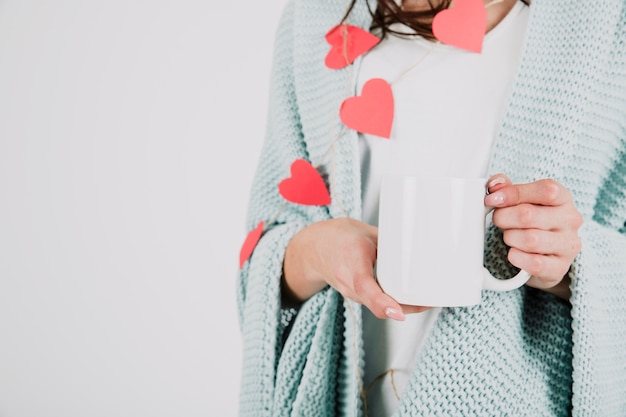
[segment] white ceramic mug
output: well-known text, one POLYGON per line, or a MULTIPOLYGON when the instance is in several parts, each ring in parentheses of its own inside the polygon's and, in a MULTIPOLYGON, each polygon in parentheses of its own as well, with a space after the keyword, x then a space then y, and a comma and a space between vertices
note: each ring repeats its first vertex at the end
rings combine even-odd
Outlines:
POLYGON ((401 304, 447 307, 476 305, 480 303, 482 290, 508 291, 519 288, 530 278, 530 274, 522 270, 514 278, 503 280, 494 278, 483 265, 486 215, 491 211, 484 206, 484 199, 487 179, 447 178, 436 177, 432 178, 402 175, 387 175, 382 178, 379 210, 378 251, 376 270, 377 279, 382 289, 401 304))

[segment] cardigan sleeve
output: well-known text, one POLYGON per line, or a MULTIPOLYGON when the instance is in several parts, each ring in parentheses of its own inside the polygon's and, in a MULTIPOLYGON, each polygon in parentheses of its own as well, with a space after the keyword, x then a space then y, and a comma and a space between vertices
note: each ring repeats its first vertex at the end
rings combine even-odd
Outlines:
MULTIPOLYGON (((574 416, 626 416, 626 293, 626 35, 626 2, 622 2, 619 21, 606 68, 603 98, 606 104, 599 117, 593 119, 599 130, 616 138, 605 149, 612 162, 596 195, 594 207, 580 230, 583 249, 571 268, 572 289, 573 367, 573 401, 574 416)), ((598 141, 596 148, 601 149, 603 144, 598 141)), ((595 161, 589 160, 588 166, 595 161)), ((578 178, 584 178, 583 172, 578 178)))
POLYGON ((578 15, 579 8, 569 2, 533 1, 532 27, 527 36, 526 53, 518 74, 518 87, 512 95, 508 118, 505 122, 493 172, 514 172, 517 181, 522 182, 543 178, 556 178, 570 189, 584 218, 584 223, 579 232, 583 248, 570 269, 571 285, 572 404, 574 416, 626 416, 626 247, 626 1, 614 0, 584 4, 587 10, 578 15), (577 32, 566 32, 576 25, 577 32), (563 36, 547 36, 550 32, 563 36))
POLYGON ((257 166, 250 193, 246 227, 249 232, 263 222, 264 226, 261 237, 248 260, 242 267, 239 274, 238 301, 240 324, 244 332, 250 315, 245 313, 249 303, 256 300, 252 290, 258 283, 268 288, 263 292, 273 291, 272 298, 279 295, 283 256, 288 242, 301 228, 310 223, 328 218, 328 211, 325 207, 301 205, 290 203, 279 194, 278 185, 284 179, 290 176, 290 165, 297 159, 308 159, 307 151, 302 132, 293 79, 293 2, 289 2, 284 10, 275 38, 265 139, 257 166))
MULTIPOLYGON (((294 35, 296 2, 290 1, 284 10, 276 35, 270 89, 269 109, 265 139, 250 194, 246 229, 250 231, 263 221, 263 232, 250 257, 243 265, 239 273, 237 289, 239 320, 243 343, 243 351, 239 416, 264 416, 299 415, 311 413, 305 409, 312 404, 317 404, 316 416, 333 415, 336 411, 335 387, 342 382, 337 380, 344 343, 343 320, 345 300, 334 290, 328 288, 315 295, 301 306, 297 313, 281 307, 281 289, 282 267, 285 250, 291 238, 306 225, 330 218, 329 208, 325 206, 308 206, 288 202, 279 194, 278 187, 280 181, 290 176, 290 165, 297 159, 310 159, 303 130, 294 79, 294 35), (290 329, 288 340, 283 337, 287 325, 290 329)), ((345 370, 346 375, 355 373, 345 370)))
MULTIPOLYGON (((583 247, 571 269, 572 287, 573 369, 573 403, 574 415, 587 416, 617 416, 626 414, 626 339, 624 335, 626 329, 626 149, 622 149, 613 172, 607 179, 599 195, 593 218, 586 222, 580 230, 583 247)), ((622 141, 626 145, 626 129, 622 141)))

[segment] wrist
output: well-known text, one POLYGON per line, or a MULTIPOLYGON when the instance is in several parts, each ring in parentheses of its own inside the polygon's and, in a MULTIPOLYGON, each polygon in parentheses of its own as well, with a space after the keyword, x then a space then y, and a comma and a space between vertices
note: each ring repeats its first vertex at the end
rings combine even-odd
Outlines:
POLYGON ((571 295, 571 291, 570 287, 571 283, 571 278, 567 273, 560 282, 554 286, 549 288, 543 288, 532 285, 533 277, 529 281, 530 286, 549 293, 554 295, 559 298, 563 300, 569 301, 571 295))
POLYGON ((309 235, 311 232, 310 225, 297 233, 287 245, 283 262, 283 272, 281 280, 281 289, 283 302, 289 304, 299 304, 305 301, 327 286, 327 284, 322 275, 316 272, 316 269, 306 263, 304 253, 310 253, 314 250, 309 235))

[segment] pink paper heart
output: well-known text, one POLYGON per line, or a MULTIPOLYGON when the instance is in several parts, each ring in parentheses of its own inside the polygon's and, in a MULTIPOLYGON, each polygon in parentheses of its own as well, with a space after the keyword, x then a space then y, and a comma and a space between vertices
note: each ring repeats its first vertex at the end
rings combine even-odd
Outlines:
POLYGON ((324 181, 318 171, 307 161, 303 159, 298 159, 292 163, 290 170, 292 176, 283 180, 279 183, 279 193, 287 200, 294 203, 306 205, 321 206, 327 205, 331 203, 330 195, 324 181))
POLYGON ((332 28, 325 36, 326 41, 332 46, 325 59, 325 63, 328 68, 335 69, 341 69, 352 63, 359 56, 373 48, 381 39, 368 32, 358 27, 345 24, 341 24, 332 28))
POLYGON ((378 78, 374 78, 367 81, 364 85, 360 96, 351 97, 343 101, 340 110, 340 118, 345 125, 362 133, 371 134, 385 138, 390 137, 394 114, 394 106, 393 93, 390 86, 385 80, 378 78))
POLYGON ((480 53, 481 51, 487 23, 487 16, 486 9, 482 0, 455 0, 453 8, 444 10, 438 13, 434 18, 432 25, 433 34, 440 42, 473 52, 480 53))
POLYGON ((256 228, 251 231, 247 236, 241 248, 240 253, 240 268, 242 268, 245 262, 249 259, 253 252, 257 244, 261 237, 264 227, 264 223, 265 222, 261 221, 256 228))

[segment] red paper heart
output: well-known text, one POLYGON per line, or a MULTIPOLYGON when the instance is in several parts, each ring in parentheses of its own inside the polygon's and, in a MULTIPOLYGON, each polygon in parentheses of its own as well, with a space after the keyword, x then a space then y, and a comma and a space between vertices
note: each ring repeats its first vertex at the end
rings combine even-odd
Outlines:
POLYGON ((373 48, 381 39, 368 32, 358 27, 345 24, 341 24, 332 28, 325 36, 326 41, 332 46, 326 57, 325 63, 328 68, 335 69, 341 69, 352 63, 359 56, 373 48))
POLYGON ((390 86, 385 80, 378 78, 374 78, 367 81, 364 85, 360 96, 351 97, 343 101, 340 110, 340 118, 345 125, 362 133, 367 133, 386 138, 390 137, 394 113, 394 106, 393 93, 390 86))
POLYGON ((486 9, 482 0, 455 0, 453 8, 444 10, 438 13, 434 18, 432 25, 433 34, 440 42, 473 52, 481 53, 486 29, 487 17, 486 9))
POLYGON ((330 204, 331 200, 330 195, 322 178, 318 171, 307 161, 303 159, 298 159, 291 164, 291 177, 282 180, 279 184, 279 193, 287 200, 294 203, 306 205, 322 206, 330 204))
POLYGON ((265 222, 261 221, 256 228, 251 231, 247 236, 241 248, 240 253, 240 268, 242 268, 245 262, 249 259, 253 252, 257 244, 261 237, 263 230, 265 222))

